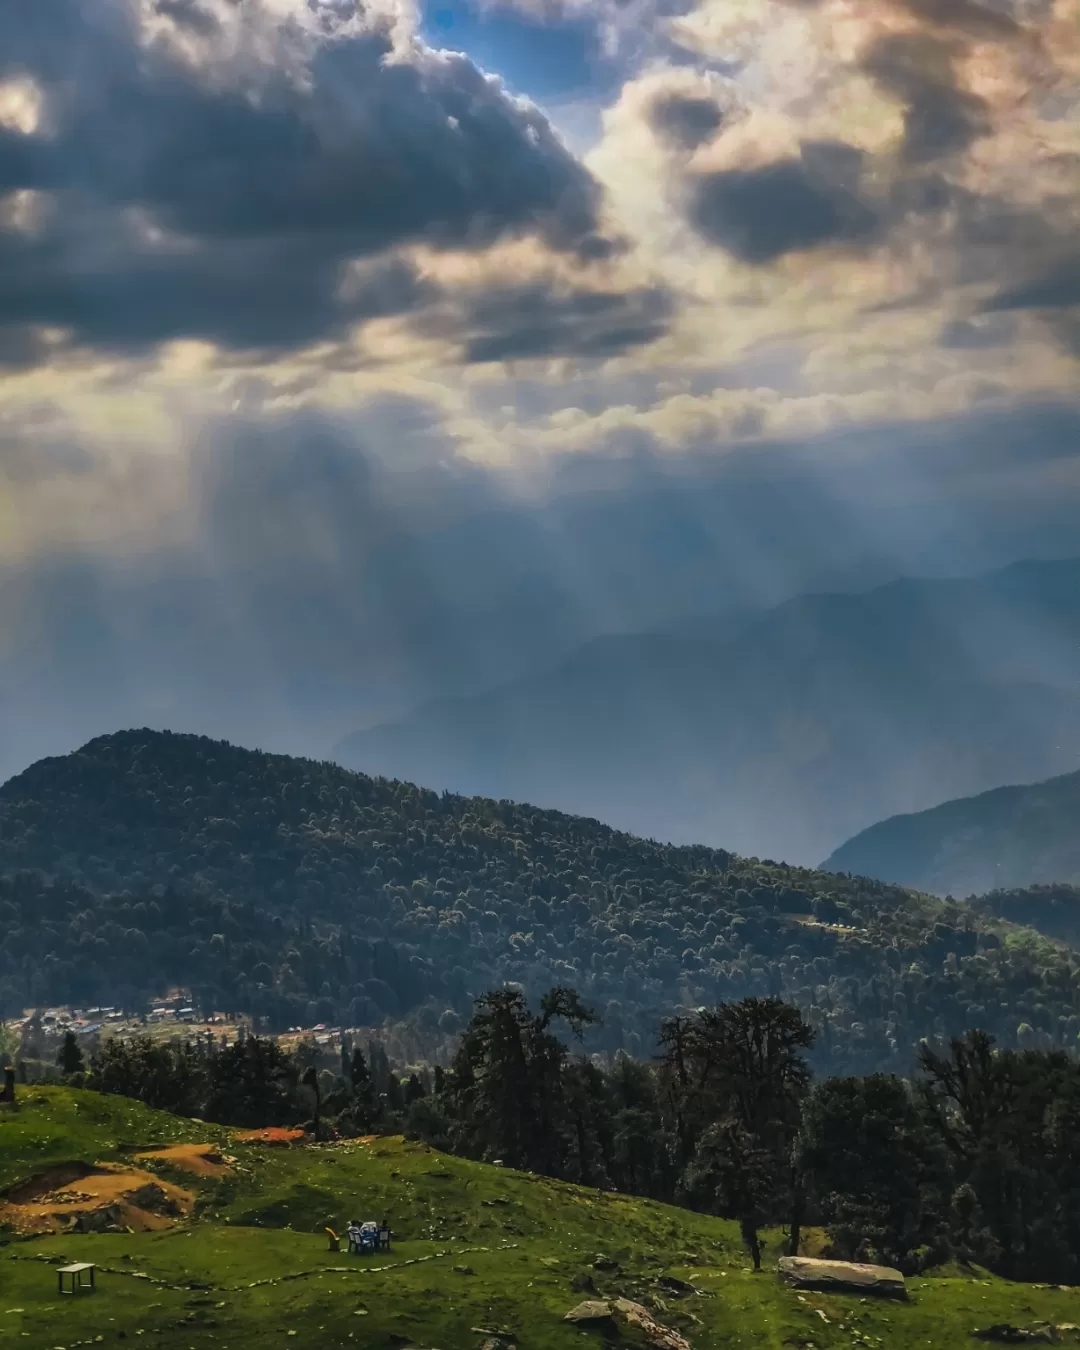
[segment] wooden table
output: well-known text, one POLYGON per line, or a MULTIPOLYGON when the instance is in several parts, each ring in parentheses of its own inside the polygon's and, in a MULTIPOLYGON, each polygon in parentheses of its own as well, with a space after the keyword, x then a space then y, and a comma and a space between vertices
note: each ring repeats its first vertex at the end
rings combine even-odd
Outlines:
POLYGON ((92 1263, 76 1263, 57 1268, 59 1294, 75 1294, 82 1290, 93 1292, 95 1288, 95 1274, 96 1266, 92 1263), (70 1277, 70 1289, 64 1289, 65 1276, 70 1277), (88 1273, 88 1280, 83 1279, 88 1273))

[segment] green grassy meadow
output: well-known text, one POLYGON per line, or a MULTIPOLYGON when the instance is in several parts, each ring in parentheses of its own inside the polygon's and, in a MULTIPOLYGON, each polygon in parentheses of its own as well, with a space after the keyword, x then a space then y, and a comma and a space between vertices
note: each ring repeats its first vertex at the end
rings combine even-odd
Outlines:
MULTIPOLYGON (((734 1225, 643 1200, 606 1194, 446 1156, 399 1138, 283 1149, 227 1141, 229 1132, 150 1111, 135 1102, 67 1089, 27 1089, 19 1113, 0 1116, 0 1186, 61 1161, 127 1161, 139 1150, 177 1141, 220 1143, 236 1161, 232 1176, 203 1182, 164 1166, 161 1172, 199 1195, 194 1219, 168 1231, 19 1238, 9 1232, 0 1250, 0 1348, 28 1350, 123 1344, 126 1350, 231 1350, 369 1347, 373 1350, 478 1350, 490 1334, 511 1332, 521 1350, 604 1350, 602 1335, 562 1322, 564 1313, 590 1294, 574 1287, 588 1276, 601 1296, 619 1294, 650 1303, 657 1319, 681 1331, 696 1350, 868 1347, 872 1350, 973 1349, 972 1329, 995 1322, 1080 1322, 1080 1291, 1018 1285, 958 1271, 909 1282, 910 1298, 904 1305, 842 1295, 800 1295, 782 1286, 773 1272, 751 1273, 734 1225), (330 1252, 324 1224, 387 1216, 397 1235, 391 1252, 363 1259, 330 1252), (96 1294, 59 1298, 52 1263, 93 1260, 99 1269, 96 1294), (656 1282, 665 1275, 690 1282, 702 1293, 675 1298, 656 1282)), ((773 1234, 765 1262, 779 1250, 773 1234)))

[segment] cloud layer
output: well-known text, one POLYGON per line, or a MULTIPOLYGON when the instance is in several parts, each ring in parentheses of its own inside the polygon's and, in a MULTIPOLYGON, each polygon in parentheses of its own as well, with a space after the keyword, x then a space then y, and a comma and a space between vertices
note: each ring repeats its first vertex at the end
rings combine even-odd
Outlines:
POLYGON ((8 361, 44 359, 50 344, 138 352, 170 340, 196 339, 255 353, 340 338, 355 324, 421 309, 439 292, 434 278, 421 279, 406 249, 483 251, 501 238, 531 236, 556 255, 587 261, 607 257, 614 245, 600 233, 601 190, 536 107, 511 98, 499 82, 459 55, 432 51, 401 30, 400 17, 343 3, 283 17, 265 0, 137 4, 130 0, 44 0, 29 12, 15 0, 3 0, 0 11, 0 199, 0 329, 8 361))
POLYGON ((675 595, 688 614, 899 569, 991 566, 1032 550, 1076 548, 1078 462, 1066 452, 1080 376, 1080 0, 520 0, 531 24, 592 29, 605 47, 603 83, 575 109, 538 108, 464 53, 434 49, 407 0, 0 0, 0 600, 9 638, 0 655, 0 692, 21 718, 60 729, 85 690, 105 692, 70 728, 103 730, 128 702, 222 733, 300 727, 286 749, 316 744, 431 688, 432 671, 463 688, 495 679, 608 627, 658 624, 675 595), (588 148, 560 136, 560 116, 600 128, 588 148))

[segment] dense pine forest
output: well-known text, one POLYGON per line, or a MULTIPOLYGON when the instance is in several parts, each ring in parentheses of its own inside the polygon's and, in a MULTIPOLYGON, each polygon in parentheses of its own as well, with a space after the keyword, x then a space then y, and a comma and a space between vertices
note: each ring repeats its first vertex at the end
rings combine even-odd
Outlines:
POLYGON ((478 993, 511 982, 533 997, 552 986, 575 987, 603 1019, 586 1033, 589 1048, 649 1054, 659 1022, 673 1012, 751 996, 780 997, 801 1010, 815 1033, 811 1059, 819 1071, 910 1070, 919 1041, 982 1027, 1009 1047, 1074 1047, 1080 1027, 1077 956, 1069 947, 1011 923, 1023 907, 944 901, 865 879, 798 869, 703 848, 678 848, 621 834, 594 821, 509 803, 439 794, 317 763, 245 750, 199 737, 136 730, 97 739, 72 755, 40 762, 0 788, 0 1012, 53 1003, 116 1003, 136 1011, 170 984, 189 985, 204 1008, 250 1013, 266 1031, 321 1022, 358 1026, 406 1016, 450 1032, 462 1026, 478 993))

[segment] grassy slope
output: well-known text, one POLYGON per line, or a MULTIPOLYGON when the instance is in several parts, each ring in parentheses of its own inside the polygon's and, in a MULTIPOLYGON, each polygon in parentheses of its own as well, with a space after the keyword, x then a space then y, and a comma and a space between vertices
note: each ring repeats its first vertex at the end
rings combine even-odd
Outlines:
MULTIPOLYGON (((648 1295, 660 1273, 690 1279, 713 1296, 671 1300, 658 1316, 683 1330, 697 1350, 868 1347, 975 1347, 969 1331, 993 1321, 1080 1321, 1080 1294, 958 1276, 913 1281, 911 1302, 900 1306, 838 1295, 798 1297, 770 1276, 749 1273, 733 1225, 640 1200, 611 1196, 451 1158, 396 1139, 371 1143, 282 1151, 231 1145, 239 1164, 235 1178, 203 1186, 201 1217, 190 1226, 162 1233, 70 1236, 12 1242, 0 1250, 0 1345, 34 1350, 90 1344, 225 1350, 253 1347, 426 1347, 478 1350, 484 1338, 474 1327, 505 1328, 516 1333, 521 1350, 600 1350, 600 1336, 566 1325, 561 1315, 583 1297, 570 1288, 574 1276, 588 1268, 601 1292, 648 1295), (400 1238, 390 1254, 367 1260, 330 1255, 320 1225, 331 1216, 341 1226, 351 1210, 361 1217, 389 1215, 400 1238), (58 1300, 53 1274, 44 1263, 61 1257, 96 1261, 103 1270, 97 1295, 58 1300), (600 1251, 620 1261, 617 1273, 591 1271, 591 1262, 600 1251)), ((140 1145, 177 1138, 206 1139, 209 1131, 123 1102, 60 1089, 35 1093, 18 1118, 0 1123, 0 1149, 5 1175, 35 1170, 43 1158, 123 1156, 117 1144, 129 1130, 140 1145)))
POLYGON ((15 1113, 0 1111, 0 1189, 56 1163, 73 1160, 94 1161, 129 1161, 134 1152, 191 1139, 193 1130, 203 1130, 205 1139, 223 1137, 228 1133, 214 1126, 204 1126, 149 1109, 137 1101, 90 1092, 43 1087, 19 1087, 20 1110, 15 1113))

